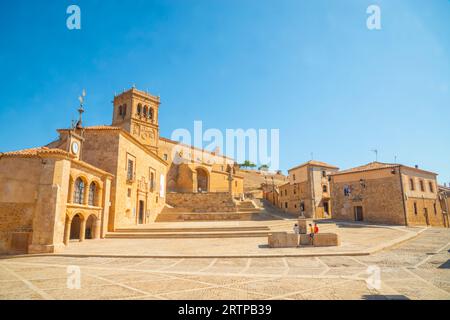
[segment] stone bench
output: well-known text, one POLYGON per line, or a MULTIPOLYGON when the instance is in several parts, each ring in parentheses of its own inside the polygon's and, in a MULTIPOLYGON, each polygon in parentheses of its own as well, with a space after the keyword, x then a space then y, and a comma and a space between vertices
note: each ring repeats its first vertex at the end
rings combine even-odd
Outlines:
MULTIPOLYGON (((314 241, 313 246, 316 247, 339 246, 340 244, 340 239, 338 235, 333 233, 319 233, 314 235, 314 241)), ((309 234, 301 234, 300 237, 300 246, 311 246, 311 239, 309 234)))
POLYGON ((270 248, 294 248, 298 247, 299 243, 299 235, 293 233, 281 232, 273 232, 268 235, 268 244, 270 248))

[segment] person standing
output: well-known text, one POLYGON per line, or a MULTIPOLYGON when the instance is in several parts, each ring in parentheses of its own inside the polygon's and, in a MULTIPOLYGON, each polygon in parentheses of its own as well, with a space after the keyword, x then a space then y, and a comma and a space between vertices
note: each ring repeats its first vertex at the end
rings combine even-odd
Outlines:
POLYGON ((317 224, 318 223, 315 223, 314 230, 314 234, 318 234, 319 232, 319 228, 317 224))
POLYGON ((299 233, 300 235, 300 230, 298 224, 295 224, 294 228, 293 229, 294 233, 298 235, 299 233))
POLYGON ((312 246, 314 243, 315 228, 314 228, 312 224, 309 224, 310 234, 310 240, 312 246))

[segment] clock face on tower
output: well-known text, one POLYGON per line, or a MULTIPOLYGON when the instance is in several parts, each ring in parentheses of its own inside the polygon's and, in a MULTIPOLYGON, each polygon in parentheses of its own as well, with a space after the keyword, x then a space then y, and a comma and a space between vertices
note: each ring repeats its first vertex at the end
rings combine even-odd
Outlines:
POLYGON ((77 142, 73 142, 71 148, 71 149, 73 153, 73 154, 78 155, 79 149, 79 143, 77 142))

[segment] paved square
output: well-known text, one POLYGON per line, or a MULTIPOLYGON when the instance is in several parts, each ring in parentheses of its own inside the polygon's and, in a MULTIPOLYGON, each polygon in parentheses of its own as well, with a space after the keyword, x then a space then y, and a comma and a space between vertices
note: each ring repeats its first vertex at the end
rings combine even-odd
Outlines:
POLYGON ((436 299, 450 299, 450 272, 449 265, 450 233, 448 229, 427 229, 415 238, 375 254, 362 256, 310 257, 210 258, 114 258, 90 257, 38 256, 6 258, 0 260, 0 299, 196 299, 200 300, 235 299, 436 299), (81 289, 67 289, 67 266, 79 266, 81 270, 81 289), (381 272, 381 287, 375 289, 369 288, 366 282, 368 278, 367 270, 368 266, 378 266, 381 272))

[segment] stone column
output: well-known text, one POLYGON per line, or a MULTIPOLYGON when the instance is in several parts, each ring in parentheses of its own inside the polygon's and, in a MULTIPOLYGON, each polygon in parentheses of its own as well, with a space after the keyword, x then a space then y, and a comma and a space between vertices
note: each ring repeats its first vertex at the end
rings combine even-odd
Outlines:
POLYGON ((68 243, 69 245, 71 229, 71 224, 72 220, 67 218, 65 222, 64 243, 67 247, 68 243))
POLYGON ((85 183, 84 194, 83 205, 88 205, 89 199, 89 194, 90 186, 88 182, 85 183))
POLYGON ((70 179, 68 191, 69 192, 68 199, 68 203, 73 203, 74 199, 75 181, 71 179, 70 179))
POLYGON ((82 242, 85 240, 86 228, 86 219, 83 218, 80 223, 80 230, 79 241, 82 242))
POLYGON ((98 188, 97 193, 94 198, 95 200, 94 205, 98 207, 100 207, 102 206, 103 192, 103 188, 99 187, 98 188))
POLYGON ((232 186, 233 181, 233 177, 231 173, 231 171, 228 175, 228 188, 230 196, 233 196, 233 184, 232 186))

